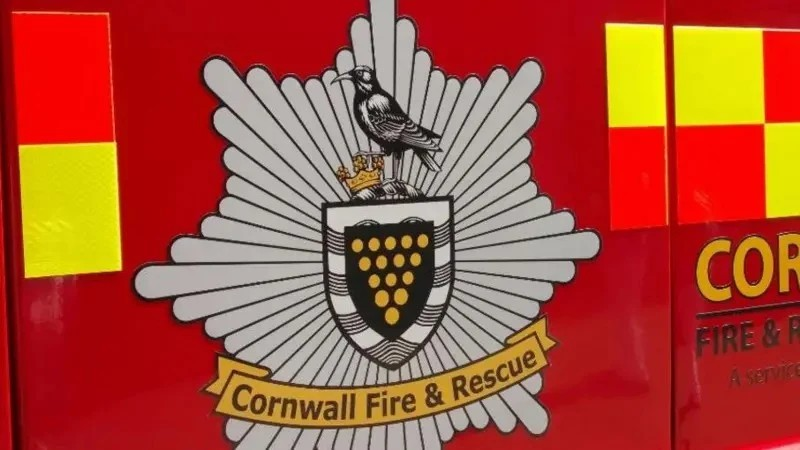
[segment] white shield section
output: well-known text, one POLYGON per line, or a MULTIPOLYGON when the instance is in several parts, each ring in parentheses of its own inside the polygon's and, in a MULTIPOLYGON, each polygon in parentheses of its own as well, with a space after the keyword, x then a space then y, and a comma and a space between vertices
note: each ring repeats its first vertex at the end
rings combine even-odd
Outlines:
POLYGON ((332 314, 343 333, 358 350, 372 361, 386 368, 398 368, 416 354, 429 340, 437 328, 446 311, 453 284, 453 266, 452 199, 441 198, 418 201, 389 201, 364 205, 342 204, 326 206, 323 213, 325 227, 323 245, 326 258, 324 266, 325 276, 325 288, 332 314), (334 288, 333 280, 345 280, 344 232, 346 227, 365 223, 380 224, 397 224, 412 219, 434 223, 434 282, 423 311, 412 326, 396 340, 387 340, 372 328, 358 315, 354 301, 343 282, 334 288))

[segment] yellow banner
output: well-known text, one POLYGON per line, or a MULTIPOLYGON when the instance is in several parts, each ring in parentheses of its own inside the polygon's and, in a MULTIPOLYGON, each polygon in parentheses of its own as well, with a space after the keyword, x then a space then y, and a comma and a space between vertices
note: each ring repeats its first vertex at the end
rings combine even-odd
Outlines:
POLYGON ((421 418, 464 406, 493 395, 524 380, 548 366, 546 352, 557 344, 548 336, 546 318, 542 318, 507 338, 504 349, 467 365, 426 377, 398 383, 358 387, 339 387, 333 388, 286 383, 270 380, 271 370, 224 357, 219 358, 218 378, 207 387, 205 391, 220 397, 215 411, 221 414, 249 421, 284 426, 319 428, 340 428, 379 425, 421 418))

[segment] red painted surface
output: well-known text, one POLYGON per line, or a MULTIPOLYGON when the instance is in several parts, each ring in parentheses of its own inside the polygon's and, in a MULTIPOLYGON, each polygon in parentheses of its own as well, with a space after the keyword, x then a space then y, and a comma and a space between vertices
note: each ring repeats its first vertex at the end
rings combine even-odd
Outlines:
MULTIPOLYGON (((762 297, 747 300, 737 293, 730 302, 712 304, 701 297, 695 282, 695 263, 702 246, 713 238, 730 237, 735 245, 746 236, 756 234, 764 237, 777 254, 777 235, 800 230, 800 220, 794 218, 779 220, 759 220, 678 226, 672 229, 672 252, 674 323, 675 448, 681 450, 719 450, 736 448, 759 449, 779 448, 800 441, 800 434, 793 411, 793 403, 800 393, 800 379, 774 380, 768 383, 732 388, 728 379, 734 367, 746 371, 800 361, 800 346, 789 343, 784 333, 782 345, 766 348, 760 343, 754 350, 723 355, 696 357, 695 336, 698 327, 708 327, 718 324, 739 324, 752 320, 756 332, 762 331, 766 319, 775 319, 786 333, 788 317, 799 313, 797 307, 704 319, 695 317, 699 313, 798 300, 798 286, 792 281, 790 292, 782 294, 778 292, 776 273, 774 282, 762 297)), ((800 29, 800 17, 796 13, 797 3, 791 0, 734 0, 723 2, 699 2, 692 0, 669 0, 667 10, 668 21, 677 25, 741 26, 800 29)), ((720 258, 711 271, 716 281, 730 280, 731 268, 726 258, 720 258)), ((761 265, 751 256, 746 265, 748 279, 756 281, 761 265)), ((727 166, 738 164, 730 161, 749 157, 736 152, 718 155, 718 160, 727 166)), ((788 99, 794 95, 796 86, 784 92, 788 99)), ((729 179, 729 187, 733 188, 738 179, 729 179)), ((674 158, 669 162, 673 166, 681 161, 674 158)), ((715 210, 723 205, 710 205, 715 210)), ((790 69, 795 62, 788 62, 790 69)))
POLYGON ((676 140, 678 197, 677 201, 679 224, 760 218, 764 218, 766 213, 765 182, 765 150, 763 125, 678 127, 675 132, 676 140))
MULTIPOLYGON (((8 305, 5 256, 7 248, 6 244, 4 222, 6 217, 4 198, 5 189, 4 185, 5 175, 0 166, 0 450, 12 450, 12 419, 13 411, 11 398, 12 394, 10 375, 11 373, 9 353, 8 305)), ((5 131, 2 121, 3 115, 0 111, 0 162, 4 161, 6 156, 6 150, 4 146, 5 131)), ((0 99, 4 98, 0 92, 0 99)))
MULTIPOLYGON (((541 399, 552 414, 548 434, 538 439, 519 431, 505 437, 492 430, 463 432, 446 448, 569 449, 600 448, 631 450, 670 448, 671 342, 674 350, 674 447, 683 450, 718 450, 734 448, 769 448, 799 440, 793 403, 800 393, 798 380, 732 389, 728 380, 732 367, 751 369, 800 361, 800 346, 785 345, 723 355, 695 357, 696 328, 750 320, 759 328, 766 319, 785 320, 797 310, 787 309, 718 318, 697 318, 697 314, 720 309, 797 300, 798 286, 781 295, 773 285, 761 299, 746 299, 737 294, 727 305, 714 305, 700 298, 695 281, 695 261, 705 242, 724 235, 736 242, 757 232, 774 243, 778 234, 800 229, 800 219, 686 225, 635 231, 610 232, 609 151, 605 96, 603 30, 604 22, 663 22, 666 8, 669 24, 800 28, 795 0, 735 0, 719 2, 629 0, 570 0, 561 2, 450 0, 415 2, 400 0, 400 12, 413 16, 420 26, 420 39, 443 68, 454 75, 486 74, 495 63, 516 67, 523 58, 535 55, 545 67, 545 83, 535 97, 542 117, 534 132, 534 176, 559 207, 574 209, 580 226, 597 228, 603 236, 603 250, 596 262, 581 265, 575 283, 560 289, 545 311, 560 345, 553 353, 541 399), (673 284, 674 323, 670 330, 670 267, 673 284)), ((13 241, 10 282, 15 293, 15 340, 22 450, 226 449, 221 419, 211 413, 214 400, 199 391, 214 375, 214 352, 220 348, 205 337, 198 326, 177 326, 166 303, 145 304, 130 292, 130 278, 140 263, 166 257, 166 245, 176 234, 194 232, 198 218, 213 210, 222 192, 224 175, 219 159, 223 144, 208 127, 215 102, 199 83, 199 65, 211 54, 226 54, 241 68, 263 62, 278 76, 293 72, 308 77, 331 63, 336 50, 347 43, 346 26, 352 16, 366 11, 363 1, 301 3, 243 1, 232 4, 164 0, 146 5, 120 0, 72 0, 71 10, 111 12, 120 170, 124 267, 121 273, 35 280, 20 278, 21 255, 15 153, 6 154, 13 241)), ((710 210, 725 217, 747 204, 746 195, 763 200, 763 184, 742 188, 733 176, 744 168, 764 176, 750 152, 725 153, 722 138, 696 137, 698 150, 711 168, 699 182, 712 183, 726 201, 688 207, 695 217, 710 210)), ((1 27, 5 124, 12 128, 24 118, 13 114, 8 27, 1 27)), ((10 23, 9 10, 63 10, 63 3, 55 0, 16 0, 3 3, 3 25, 10 23)), ((781 94, 768 94, 769 120, 790 116, 796 92, 787 86, 782 106, 771 106, 781 94)), ((679 203, 697 200, 673 185, 670 217, 679 218, 679 203)), ((711 267, 714 280, 729 281, 730 260, 721 257, 711 267)), ((751 132, 743 132, 736 145, 758 142, 751 132)), ((761 267, 750 259, 746 270, 753 280, 761 267)), ((6 150, 28 138, 5 136, 6 150)), ((675 173, 682 155, 670 155, 670 173, 675 173)), ((0 346, 0 383, 4 381, 0 346)))
POLYGON ((615 230, 621 230, 665 226, 667 222, 666 133, 665 127, 646 127, 644 128, 617 128, 609 130, 609 157, 610 161, 609 176, 611 228, 615 230))
POLYGON ((796 82, 800 77, 800 60, 796 59, 800 51, 800 31, 789 32, 768 31, 764 32, 764 54, 765 86, 766 118, 767 122, 800 122, 800 84, 796 82))
MULTIPOLYGON (((209 55, 224 54, 242 69, 256 63, 266 64, 277 77, 290 73, 308 76, 331 64, 336 51, 346 44, 349 19, 366 11, 365 1, 299 3, 244 1, 228 4, 164 0, 143 5, 123 0, 73 0, 70 9, 111 12, 115 107, 120 175, 124 267, 121 273, 36 280, 13 279, 18 291, 16 343, 21 396, 22 450, 220 449, 228 446, 222 435, 222 420, 211 413, 214 402, 199 391, 214 375, 216 343, 207 339, 198 326, 178 326, 171 316, 169 302, 146 304, 135 297, 129 288, 133 271, 142 263, 166 257, 166 245, 176 234, 194 232, 198 218, 213 210, 223 191, 222 144, 208 124, 216 103, 199 82, 200 65, 209 55)), ((545 310, 559 345, 545 374, 545 388, 541 398, 552 415, 547 435, 538 439, 519 429, 506 437, 493 430, 460 432, 447 449, 491 448, 561 450, 566 448, 667 449, 670 445, 670 403, 668 236, 666 228, 609 233, 608 143, 605 89, 604 23, 628 21, 662 23, 663 2, 635 0, 571 0, 559 2, 452 0, 417 2, 399 0, 400 13, 413 16, 420 28, 419 40, 449 74, 463 76, 475 72, 484 77, 496 63, 515 68, 527 57, 536 56, 544 66, 546 81, 535 97, 542 117, 534 132, 534 176, 556 205, 574 210, 580 227, 592 227, 603 233, 603 250, 596 262, 580 265, 577 281, 560 289, 545 310)), ((12 0, 14 10, 61 10, 64 3, 54 0, 12 0)), ((22 264, 18 250, 14 265, 22 264)))
POLYGON ((19 144, 45 144, 107 142, 115 140, 112 114, 109 42, 109 17, 101 14, 83 15, 61 14, 13 14, 12 25, 15 91, 17 108, 16 117, 19 144))

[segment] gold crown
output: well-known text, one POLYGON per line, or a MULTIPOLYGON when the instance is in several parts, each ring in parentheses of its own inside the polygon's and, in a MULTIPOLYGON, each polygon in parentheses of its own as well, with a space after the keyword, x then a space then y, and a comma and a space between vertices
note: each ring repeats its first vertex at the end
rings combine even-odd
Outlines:
POLYGON ((337 170, 337 178, 347 186, 353 195, 354 194, 364 189, 380 184, 382 179, 384 163, 382 155, 357 154, 352 158, 353 168, 355 173, 352 177, 349 171, 346 167, 342 166, 337 170))

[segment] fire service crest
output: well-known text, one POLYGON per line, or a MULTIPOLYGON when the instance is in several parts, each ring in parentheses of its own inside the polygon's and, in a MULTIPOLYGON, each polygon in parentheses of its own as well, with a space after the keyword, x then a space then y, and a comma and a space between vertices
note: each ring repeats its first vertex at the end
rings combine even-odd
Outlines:
POLYGON ((292 76, 277 80, 261 65, 241 73, 221 56, 205 62, 201 79, 221 104, 213 113, 213 127, 228 143, 222 158, 229 175, 217 211, 201 220, 199 235, 178 237, 170 246, 170 262, 147 264, 135 274, 134 289, 144 299, 173 299, 173 315, 182 322, 202 321, 209 337, 224 341, 225 354, 218 356, 218 376, 204 390, 218 398, 216 412, 227 417, 225 432, 237 449, 439 449, 459 431, 495 424, 501 432, 511 432, 519 423, 533 435, 548 429, 548 413, 538 400, 548 353, 555 345, 539 306, 553 297, 555 285, 572 281, 577 261, 595 258, 600 248, 600 237, 592 230, 578 230, 572 212, 557 211, 531 178, 529 134, 539 115, 530 99, 542 82, 542 69, 536 60, 523 61, 515 73, 496 67, 486 79, 448 77, 416 43, 416 25, 409 18, 397 18, 393 0, 370 0, 368 16, 355 18, 350 27, 351 46, 337 53, 335 67, 305 81, 292 76))

